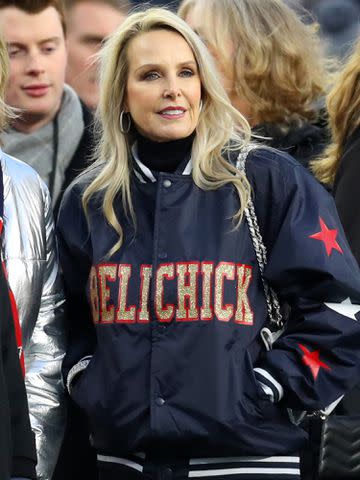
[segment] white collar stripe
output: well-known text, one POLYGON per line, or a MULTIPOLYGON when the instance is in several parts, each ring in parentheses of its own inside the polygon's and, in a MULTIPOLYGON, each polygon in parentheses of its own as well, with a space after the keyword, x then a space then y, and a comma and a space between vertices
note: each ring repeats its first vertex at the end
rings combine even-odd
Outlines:
POLYGON ((136 158, 135 159, 137 163, 137 164, 143 173, 146 177, 148 179, 152 182, 156 182, 156 179, 149 168, 144 165, 141 161, 136 158))
POLYGON ((134 172, 136 176, 141 183, 147 183, 145 179, 142 176, 137 170, 134 170, 134 172))
POLYGON ((182 174, 183 175, 190 175, 192 171, 192 162, 191 158, 190 158, 182 174))

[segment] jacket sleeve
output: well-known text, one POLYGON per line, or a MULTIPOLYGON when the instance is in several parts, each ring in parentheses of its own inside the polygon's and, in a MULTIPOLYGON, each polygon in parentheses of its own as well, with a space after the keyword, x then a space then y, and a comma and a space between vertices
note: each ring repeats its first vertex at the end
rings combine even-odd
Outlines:
POLYGON ((11 440, 12 445, 9 449, 12 453, 12 476, 24 476, 28 478, 35 479, 36 452, 35 451, 34 436, 30 426, 28 408, 24 383, 16 343, 14 325, 6 281, 4 271, 0 263, 1 303, 1 310, 2 314, 1 318, 3 366, 4 377, 8 397, 7 401, 1 400, 3 405, 9 405, 10 412, 11 440))
POLYGON ((264 354, 255 370, 258 380, 272 389, 274 400, 282 400, 287 407, 296 410, 318 410, 329 405, 356 383, 360 373, 360 326, 356 318, 360 309, 360 274, 357 263, 351 253, 341 226, 332 197, 326 192, 306 170, 295 164, 288 165, 286 156, 283 167, 272 179, 272 193, 266 201, 272 203, 272 210, 277 216, 272 219, 273 239, 264 238, 266 245, 270 245, 265 277, 278 294, 281 300, 289 304, 290 312, 285 331, 273 345, 272 349, 264 354))
POLYGON ((25 356, 26 362, 26 375, 25 380, 28 397, 31 423, 36 439, 38 457, 37 474, 39 480, 50 480, 54 471, 64 433, 66 412, 64 397, 64 389, 61 374, 61 364, 64 356, 66 339, 66 333, 64 321, 64 296, 60 278, 57 247, 55 239, 55 231, 49 192, 43 186, 45 224, 46 260, 42 282, 43 283, 40 307, 34 330, 25 356))
POLYGON ((87 222, 81 203, 81 193, 76 184, 72 184, 65 193, 60 207, 57 227, 59 243, 60 261, 63 273, 67 306, 67 314, 69 338, 67 352, 63 364, 63 372, 64 382, 70 394, 72 393, 71 388, 74 380, 87 366, 90 361, 96 346, 96 334, 86 293, 86 289, 91 266, 92 251, 91 246, 91 238, 87 222))

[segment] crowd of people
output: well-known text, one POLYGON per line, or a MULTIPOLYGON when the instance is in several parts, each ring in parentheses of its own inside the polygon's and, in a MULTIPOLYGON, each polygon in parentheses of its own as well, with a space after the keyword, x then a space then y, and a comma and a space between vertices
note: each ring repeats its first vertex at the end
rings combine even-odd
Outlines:
POLYGON ((360 2, 345 0, 340 11, 336 2, 309 1, 271 0, 198 0, 131 2, 127 0, 0 0, 0 296, 2 319, 0 326, 0 480, 184 480, 191 477, 243 480, 318 480, 317 456, 309 453, 315 446, 309 430, 309 418, 335 404, 338 415, 358 414, 360 402, 360 212, 357 201, 358 159, 360 152, 360 2), (330 11, 348 32, 329 39, 330 11))

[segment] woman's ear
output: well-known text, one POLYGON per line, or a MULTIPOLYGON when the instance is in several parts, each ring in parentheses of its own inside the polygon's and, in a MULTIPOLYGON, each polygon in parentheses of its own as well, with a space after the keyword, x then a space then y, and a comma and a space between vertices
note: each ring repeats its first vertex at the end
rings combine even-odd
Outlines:
POLYGON ((123 105, 122 110, 126 113, 130 112, 129 111, 127 99, 127 95, 126 92, 123 100, 123 105))

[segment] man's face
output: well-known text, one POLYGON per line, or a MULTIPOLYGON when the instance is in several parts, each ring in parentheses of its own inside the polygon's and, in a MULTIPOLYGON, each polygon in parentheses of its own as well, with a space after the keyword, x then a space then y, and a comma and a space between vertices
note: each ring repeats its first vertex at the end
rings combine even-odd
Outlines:
POLYGON ((10 58, 10 73, 6 96, 6 102, 11 106, 22 109, 21 119, 17 123, 21 124, 26 131, 33 131, 51 121, 60 107, 64 84, 67 57, 66 52, 64 35, 59 14, 54 7, 49 7, 36 14, 31 14, 14 7, 0 8, 0 29, 7 44, 10 58))
POLYGON ((93 56, 98 52, 103 41, 107 37, 115 30, 126 16, 116 9, 108 5, 101 3, 92 3, 84 1, 77 4, 69 10, 67 17, 67 37, 68 63, 66 80, 76 91, 80 97, 89 108, 95 109, 98 103, 98 98, 99 94, 98 90, 97 71, 93 56))

